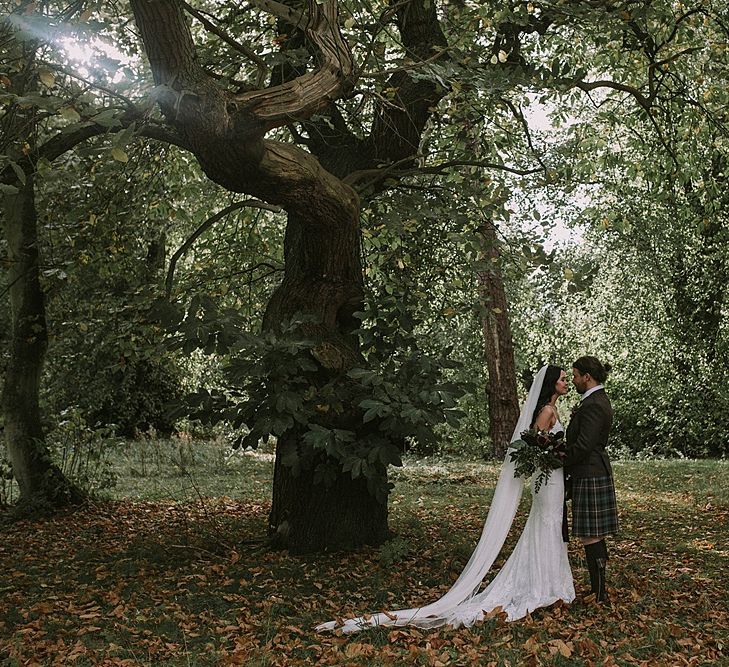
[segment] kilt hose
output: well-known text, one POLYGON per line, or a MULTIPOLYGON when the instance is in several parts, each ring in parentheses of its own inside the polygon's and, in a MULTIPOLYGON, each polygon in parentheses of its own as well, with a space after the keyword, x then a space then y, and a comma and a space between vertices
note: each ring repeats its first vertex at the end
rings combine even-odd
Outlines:
POLYGON ((572 478, 572 536, 577 537, 601 537, 618 534, 618 518, 614 483, 612 477, 572 478))

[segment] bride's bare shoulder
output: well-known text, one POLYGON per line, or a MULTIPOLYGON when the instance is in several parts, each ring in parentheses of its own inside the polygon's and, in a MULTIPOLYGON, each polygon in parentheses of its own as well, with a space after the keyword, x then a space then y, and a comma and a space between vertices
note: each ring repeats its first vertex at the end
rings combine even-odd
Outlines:
POLYGON ((546 404, 540 411, 535 421, 534 425, 537 430, 544 431, 550 430, 556 422, 558 418, 556 410, 551 404, 546 404))

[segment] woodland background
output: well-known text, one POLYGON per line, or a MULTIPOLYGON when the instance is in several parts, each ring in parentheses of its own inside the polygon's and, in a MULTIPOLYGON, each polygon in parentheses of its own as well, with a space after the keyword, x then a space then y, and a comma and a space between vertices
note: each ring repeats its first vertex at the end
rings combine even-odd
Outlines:
MULTIPOLYGON (((724 524, 729 405, 726 289, 729 267, 727 87, 729 10, 719 1, 628 0, 312 2, 139 0, 113 2, 4 0, 0 6, 0 189, 3 199, 0 257, 5 280, 0 288, 0 432, 4 433, 0 498, 8 516, 26 518, 8 530, 18 544, 62 521, 81 522, 79 536, 105 530, 103 517, 127 511, 131 527, 148 511, 130 495, 157 502, 166 492, 133 481, 157 479, 163 460, 190 484, 184 498, 166 488, 185 513, 206 512, 208 495, 229 498, 233 515, 260 514, 260 523, 239 530, 301 554, 369 545, 361 557, 402 563, 411 547, 393 545, 390 530, 406 523, 393 493, 418 501, 423 457, 441 457, 443 484, 475 479, 487 486, 524 391, 521 379, 545 361, 565 365, 586 352, 614 365, 608 387, 616 415, 610 446, 612 457, 623 461, 629 513, 662 498, 659 514, 709 512, 693 570, 710 581, 722 566, 710 535, 724 524), (264 460, 266 468, 232 467, 255 481, 256 493, 239 491, 229 463, 264 460), (37 524, 32 517, 89 499, 102 503, 37 524), (405 479, 415 495, 392 488, 405 479)), ((242 547, 226 538, 223 547, 203 547, 214 558, 244 559, 242 547)), ((27 628, 41 599, 25 589, 29 606, 13 627, 27 628)), ((463 511, 472 534, 488 496, 463 511)), ((705 636, 699 654, 713 661, 723 650, 705 636)), ((537 660, 566 658, 561 649, 527 652, 537 660)), ((659 638, 680 653, 684 633, 659 638)), ((722 626, 707 602, 699 617, 722 626)), ((38 549, 27 543, 9 562, 38 549)), ((639 569, 643 551, 627 550, 639 569)), ((673 552, 658 533, 654 546, 673 552)), ((561 408, 566 418, 575 394, 561 408)))

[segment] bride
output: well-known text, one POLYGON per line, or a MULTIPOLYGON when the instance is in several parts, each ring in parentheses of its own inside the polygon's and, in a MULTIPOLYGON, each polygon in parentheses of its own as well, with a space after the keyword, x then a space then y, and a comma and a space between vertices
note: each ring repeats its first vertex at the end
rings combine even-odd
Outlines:
MULTIPOLYGON (((500 608, 511 622, 536 609, 548 606, 559 600, 569 603, 574 600, 575 594, 566 546, 562 536, 564 486, 563 469, 554 470, 536 493, 533 486, 538 474, 532 476, 532 506, 523 531, 514 550, 502 568, 485 588, 481 589, 482 582, 499 553, 513 521, 522 494, 523 480, 514 476, 515 466, 507 452, 489 511, 478 544, 460 576, 442 598, 423 607, 386 612, 349 619, 343 622, 332 621, 317 626, 316 631, 341 629, 345 634, 376 626, 416 626, 422 628, 433 628, 444 625, 456 627, 473 625, 491 611, 500 608)), ((541 368, 535 377, 512 437, 512 443, 531 427, 544 431, 556 432, 563 429, 558 419, 556 404, 559 397, 567 393, 566 373, 557 366, 548 365, 541 368)))

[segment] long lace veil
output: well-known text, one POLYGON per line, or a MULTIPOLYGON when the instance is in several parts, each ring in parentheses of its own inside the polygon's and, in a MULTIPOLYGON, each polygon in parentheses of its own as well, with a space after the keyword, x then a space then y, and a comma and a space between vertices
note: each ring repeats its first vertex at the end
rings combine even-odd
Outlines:
MULTIPOLYGON (((345 632, 355 632, 367 627, 380 625, 395 626, 412 625, 427 628, 448 624, 457 619, 460 606, 465 605, 478 593, 482 582, 502 548, 511 526, 522 495, 523 480, 514 476, 515 466, 510 457, 511 447, 505 456, 490 508, 485 521, 480 538, 471 557, 458 578, 447 592, 439 600, 422 607, 375 614, 346 620, 342 623, 330 622, 317 626, 316 631, 330 630, 340 628, 345 632)), ((545 365, 538 371, 522 409, 510 442, 518 440, 524 431, 530 428, 533 414, 540 394, 547 368, 545 365)))

